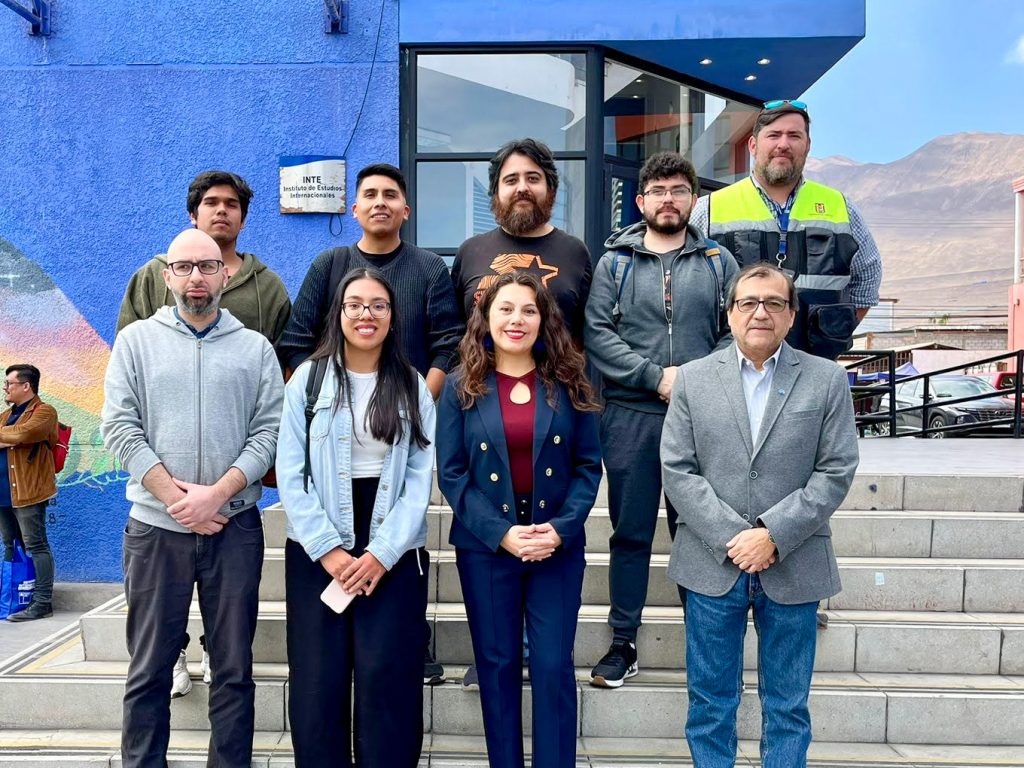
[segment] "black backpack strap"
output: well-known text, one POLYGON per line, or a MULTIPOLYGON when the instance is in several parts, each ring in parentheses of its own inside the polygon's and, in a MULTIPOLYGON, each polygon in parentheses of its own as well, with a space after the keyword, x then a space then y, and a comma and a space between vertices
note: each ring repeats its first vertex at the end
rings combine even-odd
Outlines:
POLYGON ((329 358, 323 357, 315 360, 311 366, 307 380, 306 387, 305 420, 306 424, 303 475, 303 490, 308 493, 308 482, 311 472, 310 430, 314 415, 314 408, 320 392, 329 362, 329 358))

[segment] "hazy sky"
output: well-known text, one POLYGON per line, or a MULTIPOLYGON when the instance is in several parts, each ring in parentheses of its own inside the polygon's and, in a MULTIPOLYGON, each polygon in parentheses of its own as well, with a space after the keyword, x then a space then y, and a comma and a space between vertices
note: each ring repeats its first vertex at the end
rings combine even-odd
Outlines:
POLYGON ((812 116, 812 156, 843 155, 862 162, 888 162, 903 157, 937 136, 965 131, 1024 133, 1024 0, 866 0, 867 20, 866 37, 803 95, 812 116))

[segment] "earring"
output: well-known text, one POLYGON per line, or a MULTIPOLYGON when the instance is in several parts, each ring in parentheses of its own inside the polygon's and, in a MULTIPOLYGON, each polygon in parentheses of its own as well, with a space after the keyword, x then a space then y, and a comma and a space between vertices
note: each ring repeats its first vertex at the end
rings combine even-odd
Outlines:
POLYGON ((493 344, 493 340, 490 334, 487 334, 484 338, 482 343, 484 348, 487 350, 492 350, 494 345, 493 344))
POLYGON ((543 339, 539 337, 533 346, 533 352, 537 354, 545 354, 547 350, 543 339))

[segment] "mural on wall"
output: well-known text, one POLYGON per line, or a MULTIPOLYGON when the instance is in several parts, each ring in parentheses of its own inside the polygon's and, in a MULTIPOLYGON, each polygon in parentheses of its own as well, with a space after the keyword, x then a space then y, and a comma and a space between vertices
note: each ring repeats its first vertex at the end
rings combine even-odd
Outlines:
POLYGON ((40 395, 57 409, 60 420, 73 428, 66 467, 58 478, 58 497, 48 512, 48 531, 58 569, 58 579, 98 578, 119 579, 121 575, 110 555, 117 548, 120 530, 117 523, 125 516, 124 487, 128 475, 116 466, 112 456, 103 449, 99 426, 103 395, 103 380, 111 349, 48 275, 15 246, 0 236, 0 369, 19 361, 36 365, 41 371, 40 395), (96 527, 96 518, 88 519, 88 526, 80 526, 83 517, 74 513, 84 508, 97 509, 101 520, 110 519, 110 526, 96 527))

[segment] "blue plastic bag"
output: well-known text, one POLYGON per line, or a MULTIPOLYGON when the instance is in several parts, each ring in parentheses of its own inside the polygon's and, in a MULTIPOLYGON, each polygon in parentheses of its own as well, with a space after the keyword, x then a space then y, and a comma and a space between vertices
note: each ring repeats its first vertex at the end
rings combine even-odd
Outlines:
POLYGON ((30 556, 26 553, 20 540, 15 539, 13 561, 3 561, 0 571, 0 620, 27 607, 31 600, 34 588, 35 578, 34 565, 30 556))

